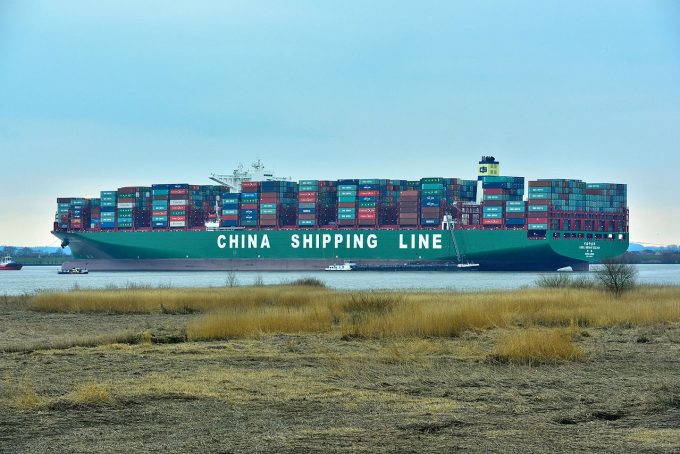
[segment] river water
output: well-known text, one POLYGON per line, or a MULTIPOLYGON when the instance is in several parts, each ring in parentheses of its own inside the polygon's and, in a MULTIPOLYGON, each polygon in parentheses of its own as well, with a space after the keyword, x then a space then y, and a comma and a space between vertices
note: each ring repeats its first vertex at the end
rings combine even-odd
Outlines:
MULTIPOLYGON (((443 289, 463 291, 502 289, 514 289, 533 286, 540 275, 549 273, 517 272, 483 272, 477 271, 455 272, 321 272, 240 272, 234 273, 237 285, 251 285, 260 279, 265 284, 278 284, 304 277, 313 277, 321 279, 328 287, 345 290, 397 289, 420 290, 432 290, 443 289)), ((168 287, 222 287, 227 284, 228 272, 98 272, 86 275, 57 275, 58 267, 48 267, 28 266, 20 271, 10 271, 0 272, 0 294, 14 295, 34 292, 42 290, 69 290, 75 287, 86 288, 98 288, 135 286, 168 287)), ((636 265, 639 271, 639 283, 680 285, 680 265, 636 265)))

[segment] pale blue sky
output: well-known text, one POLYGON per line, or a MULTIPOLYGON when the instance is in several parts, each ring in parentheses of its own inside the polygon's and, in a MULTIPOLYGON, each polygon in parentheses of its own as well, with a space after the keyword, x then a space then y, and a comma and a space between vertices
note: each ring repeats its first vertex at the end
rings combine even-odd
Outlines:
POLYGON ((178 2, 108 1, 0 1, 0 164, 4 183, 0 200, 0 244, 44 245, 55 242, 49 234, 57 196, 93 195, 104 189, 157 182, 208 183, 208 173, 228 171, 259 156, 276 172, 296 179, 369 177, 414 178, 425 176, 473 177, 480 154, 492 154, 502 161, 502 173, 535 178, 560 177, 629 184, 632 241, 680 244, 680 125, 680 1, 594 1, 570 2, 530 1, 433 2, 205 1, 178 2))

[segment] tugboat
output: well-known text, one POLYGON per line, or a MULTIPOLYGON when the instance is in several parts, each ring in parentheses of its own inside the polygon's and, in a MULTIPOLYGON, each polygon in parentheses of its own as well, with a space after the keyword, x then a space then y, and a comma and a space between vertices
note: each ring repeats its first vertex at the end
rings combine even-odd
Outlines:
POLYGON ((75 268, 66 269, 62 269, 57 273, 60 274, 79 274, 77 275, 83 274, 87 274, 90 272, 86 269, 81 268, 77 267, 73 267, 75 268))
POLYGON ((0 262, 0 270, 21 270, 23 266, 23 265, 15 261, 9 256, 4 256, 0 262))

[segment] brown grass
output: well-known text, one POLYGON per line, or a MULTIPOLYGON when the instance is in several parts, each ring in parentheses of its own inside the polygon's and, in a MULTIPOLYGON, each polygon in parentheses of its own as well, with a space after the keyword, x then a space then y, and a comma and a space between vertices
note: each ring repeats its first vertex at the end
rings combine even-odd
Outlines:
POLYGON ((561 329, 529 329, 516 331, 509 334, 500 339, 496 347, 494 356, 499 360, 523 364, 553 363, 560 361, 574 361, 582 359, 584 355, 583 350, 572 343, 573 330, 563 328, 561 329))
POLYGON ((151 343, 151 335, 148 331, 141 333, 137 333, 126 331, 122 332, 116 332, 107 334, 87 336, 66 336, 49 342, 33 343, 26 342, 0 348, 0 352, 22 352, 24 353, 45 350, 62 350, 77 347, 94 347, 103 345, 120 344, 138 344, 151 343))
POLYGON ((54 409, 62 409, 76 407, 107 406, 112 404, 113 400, 107 389, 102 385, 94 381, 89 381, 79 384, 70 392, 64 395, 53 397, 43 396, 37 393, 33 385, 30 381, 21 381, 15 385, 10 392, 9 401, 10 406, 20 411, 29 411, 47 408, 54 409))
POLYGON ((31 299, 30 306, 31 310, 50 312, 130 314, 139 313, 183 313, 204 312, 218 308, 231 306, 248 307, 269 305, 273 302, 290 306, 298 306, 317 301, 330 292, 321 287, 314 287, 289 285, 265 287, 209 288, 152 289, 134 288, 103 290, 78 290, 63 292, 38 293, 31 299))
POLYGON ((33 310, 65 312, 146 313, 175 313, 202 312, 206 313, 189 323, 186 334, 189 339, 220 339, 256 336, 263 333, 336 332, 347 337, 439 337, 456 336, 466 331, 519 326, 564 327, 570 326, 593 327, 625 326, 630 327, 680 322, 680 287, 641 287, 616 300, 604 292, 592 289, 529 289, 513 291, 466 293, 442 292, 341 292, 322 288, 286 285, 242 288, 182 289, 135 289, 46 293, 35 296, 30 304, 33 310))
POLYGON ((112 404, 112 399, 108 391, 101 385, 92 380, 91 381, 78 385, 73 391, 62 398, 63 401, 74 406, 104 406, 112 404))

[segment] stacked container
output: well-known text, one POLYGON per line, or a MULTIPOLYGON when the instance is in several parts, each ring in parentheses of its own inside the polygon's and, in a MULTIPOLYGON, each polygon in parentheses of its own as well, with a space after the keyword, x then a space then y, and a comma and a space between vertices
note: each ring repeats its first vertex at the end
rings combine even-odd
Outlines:
POLYGON ((460 218, 459 220, 462 225, 469 226, 477 226, 482 224, 482 206, 478 204, 474 203, 459 203, 460 218))
POLYGON ((90 219, 89 230, 100 230, 101 216, 101 199, 95 198, 90 200, 90 219))
POLYGON ((220 226, 230 228, 239 226, 239 212, 241 197, 241 193, 223 193, 221 197, 222 207, 221 208, 220 226))
POLYGON ((405 190, 400 192, 399 199, 399 218, 398 220, 399 226, 406 227, 417 227, 420 221, 419 214, 420 201, 421 197, 419 190, 405 190))
POLYGON ((527 226, 529 230, 547 230, 549 225, 549 207, 551 203, 552 191, 551 186, 551 182, 547 180, 542 180, 538 181, 530 181, 528 188, 528 201, 527 226))
POLYGON ((171 184, 167 186, 169 190, 168 209, 168 213, 169 227, 172 229, 186 229, 188 226, 189 188, 189 184, 171 184))
POLYGON ((156 184, 152 186, 152 208, 151 227, 154 229, 167 229, 169 226, 169 201, 170 189, 168 184, 156 184))
POLYGON ((378 223, 378 212, 381 205, 386 196, 386 191, 387 187, 386 180, 374 179, 359 179, 357 187, 357 222, 360 227, 376 227, 378 223))
POLYGON ((241 187, 242 191, 240 205, 240 225, 246 227, 257 227, 259 224, 259 202, 260 182, 242 182, 241 187))
POLYGON ((357 204, 358 180, 349 180, 338 180, 337 226, 357 226, 357 204))
POLYGON ((123 229, 133 229, 133 213, 135 208, 137 187, 124 187, 118 189, 117 193, 116 212, 116 228, 120 230, 123 229))
POLYGON ((108 230, 115 229, 116 225, 116 215, 117 191, 100 191, 100 228, 103 230, 108 230))
POLYGON ((526 201, 505 201, 505 226, 509 228, 523 228, 526 224, 526 201))
POLYGON ((60 229, 65 230, 69 230, 69 218, 70 210, 71 198, 57 198, 57 212, 55 221, 60 229))
POLYGON ((387 180, 387 185, 385 190, 381 197, 378 215, 378 224, 381 226, 394 226, 398 224, 399 216, 400 192, 406 188, 406 180, 387 180))
POLYGON ((260 226, 267 227, 276 227, 291 226, 295 225, 297 216, 298 190, 298 184, 293 182, 285 181, 266 181, 260 183, 259 204, 260 226))
POLYGON ((140 187, 137 188, 135 204, 135 210, 133 214, 134 228, 140 228, 147 229, 151 227, 152 207, 152 187, 140 187))
POLYGON ((83 230, 88 228, 90 223, 90 210, 89 199, 79 198, 70 198, 69 215, 68 217, 69 221, 69 230, 83 230))
POLYGON ((228 188, 222 186, 208 185, 189 185, 188 221, 190 227, 200 227, 204 226, 206 221, 217 216, 217 208, 219 208, 219 202, 221 194, 228 193, 228 188))
POLYGON ((444 196, 444 178, 431 177, 421 179, 421 188, 420 221, 421 226, 433 227, 441 225, 442 220, 443 209, 446 204, 444 196))
POLYGON ((298 201, 297 206, 298 210, 297 217, 297 224, 301 227, 314 227, 319 225, 319 215, 318 211, 320 203, 320 193, 319 195, 320 183, 318 180, 300 180, 299 184, 298 201))
POLYGON ((338 210, 337 189, 337 183, 333 181, 317 180, 301 180, 299 183, 297 223, 299 227, 307 227, 335 225, 337 221, 338 210))
POLYGON ((445 194, 445 198, 448 206, 456 202, 473 202, 476 200, 477 186, 477 182, 474 180, 466 180, 458 178, 444 178, 445 194))
POLYGON ((523 199, 524 191, 524 177, 502 176, 485 176, 481 177, 483 194, 482 195, 483 204, 482 213, 482 225, 489 227, 502 227, 504 226, 513 228, 524 225, 523 218, 518 214, 514 214, 508 218, 506 209, 508 202, 517 202, 513 208, 518 208, 523 199))

